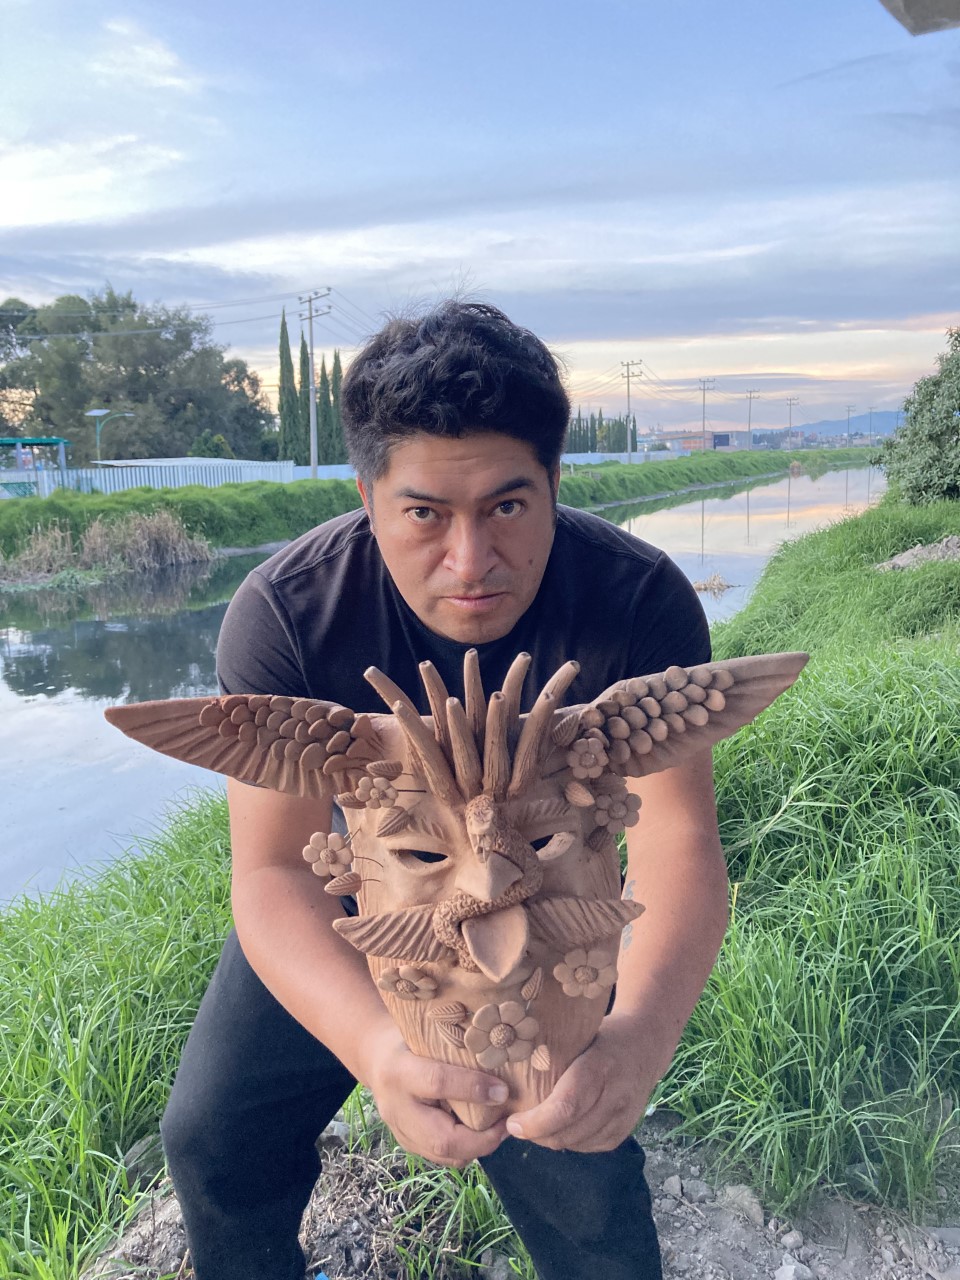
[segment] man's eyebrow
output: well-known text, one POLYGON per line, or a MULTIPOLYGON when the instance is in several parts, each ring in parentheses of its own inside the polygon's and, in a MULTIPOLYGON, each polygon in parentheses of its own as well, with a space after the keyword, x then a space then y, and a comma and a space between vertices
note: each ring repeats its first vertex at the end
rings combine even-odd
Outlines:
MULTIPOLYGON (((482 496, 479 501, 483 502, 490 501, 511 492, 534 488, 536 483, 528 476, 519 476, 510 479, 492 491, 482 496)), ((409 500, 433 503, 439 505, 449 505, 449 499, 410 488, 402 488, 394 492, 395 497, 409 500)))

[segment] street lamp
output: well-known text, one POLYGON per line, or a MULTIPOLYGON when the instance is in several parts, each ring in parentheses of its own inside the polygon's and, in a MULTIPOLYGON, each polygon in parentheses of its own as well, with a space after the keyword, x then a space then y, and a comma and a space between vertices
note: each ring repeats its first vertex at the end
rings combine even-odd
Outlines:
POLYGON ((85 412, 85 416, 90 416, 96 418, 96 452, 98 466, 101 462, 100 447, 100 439, 102 428, 111 417, 135 417, 134 413, 126 411, 111 411, 107 409, 93 409, 85 412))

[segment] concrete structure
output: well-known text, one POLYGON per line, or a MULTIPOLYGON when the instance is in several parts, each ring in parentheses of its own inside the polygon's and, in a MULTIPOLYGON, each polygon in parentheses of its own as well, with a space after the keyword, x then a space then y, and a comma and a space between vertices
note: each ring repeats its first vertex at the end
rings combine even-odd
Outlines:
POLYGON ((960 26, 960 0, 880 0, 884 6, 911 34, 918 35, 954 28, 960 26))

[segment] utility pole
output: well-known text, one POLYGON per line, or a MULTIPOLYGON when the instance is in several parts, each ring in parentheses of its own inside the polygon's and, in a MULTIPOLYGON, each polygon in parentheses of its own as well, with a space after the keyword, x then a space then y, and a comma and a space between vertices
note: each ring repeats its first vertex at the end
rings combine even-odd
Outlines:
POLYGON ((705 457, 706 451, 706 427, 705 408, 706 392, 708 388, 713 386, 715 382, 715 378, 712 377, 699 379, 702 393, 702 451, 705 457))
POLYGON ((791 444, 792 430, 792 412, 794 404, 799 404, 800 400, 799 396, 792 396, 787 398, 788 410, 788 438, 787 442, 788 450, 791 444))
POLYGON ((872 418, 875 406, 870 406, 869 409, 868 442, 868 446, 872 449, 872 418))
POLYGON ((760 394, 758 390, 749 390, 745 393, 748 400, 748 451, 752 449, 752 400, 759 397, 760 394))
MULTIPOLYGON (((311 479, 317 479, 318 454, 317 425, 316 386, 314 358, 314 338, 313 323, 315 316, 327 314, 332 310, 330 306, 314 312, 314 303, 321 298, 329 296, 330 288, 316 290, 305 296, 299 296, 299 302, 307 307, 309 364, 309 435, 311 479)), ((300 316, 301 320, 305 318, 301 312, 300 316)))
POLYGON ((632 367, 636 366, 638 370, 637 377, 642 376, 642 360, 629 360, 619 362, 626 371, 621 377, 626 379, 627 389, 627 442, 628 464, 632 462, 632 441, 630 383, 632 367))
POLYGON ((847 405, 847 422, 846 445, 849 449, 850 445, 850 438, 851 434, 850 429, 850 421, 851 413, 856 409, 856 405, 847 405))

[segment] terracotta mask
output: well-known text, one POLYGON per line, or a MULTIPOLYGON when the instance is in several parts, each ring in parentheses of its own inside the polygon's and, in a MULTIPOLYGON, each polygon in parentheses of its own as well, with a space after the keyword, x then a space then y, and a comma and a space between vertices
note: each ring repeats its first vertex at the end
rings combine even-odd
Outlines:
POLYGON ((615 982, 621 932, 644 908, 622 898, 617 836, 638 820, 639 800, 628 792, 624 779, 666 769, 736 731, 794 681, 807 656, 788 654, 739 659, 621 681, 589 704, 563 709, 562 700, 579 667, 566 663, 541 691, 529 715, 518 713, 530 656, 516 658, 500 690, 486 698, 474 649, 465 655, 464 703, 449 696, 432 664, 420 666, 432 716, 422 717, 406 694, 376 668, 365 674, 392 712, 371 716, 318 700, 262 695, 235 695, 111 708, 106 717, 126 733, 168 754, 280 791, 337 799, 346 816, 347 836, 318 830, 302 853, 333 895, 356 894, 360 915, 333 923, 340 935, 365 954, 373 979, 410 1048, 418 1054, 493 1072, 507 1080, 512 1094, 504 1107, 454 1106, 463 1122, 478 1128, 544 1099, 567 1066, 595 1037, 615 982))

